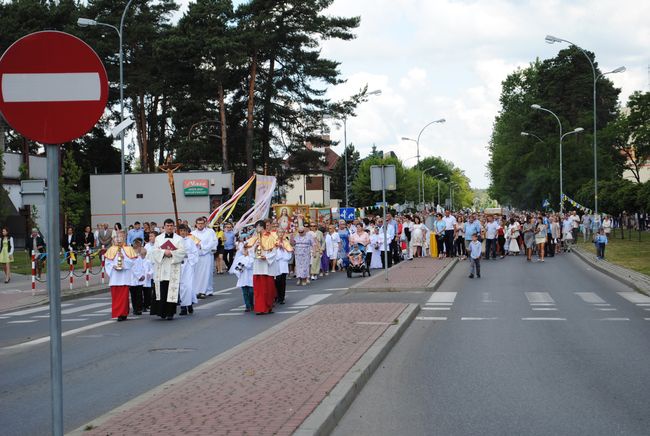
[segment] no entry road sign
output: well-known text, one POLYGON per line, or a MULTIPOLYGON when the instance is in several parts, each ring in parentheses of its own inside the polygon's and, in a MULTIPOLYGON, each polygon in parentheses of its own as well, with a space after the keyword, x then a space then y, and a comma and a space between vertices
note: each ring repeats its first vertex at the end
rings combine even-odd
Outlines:
POLYGON ((30 139, 46 144, 61 144, 78 138, 88 132, 97 122, 104 112, 108 96, 108 84, 106 71, 100 59, 91 47, 75 36, 57 31, 43 31, 30 34, 20 39, 10 46, 0 59, 0 112, 11 127, 30 139))

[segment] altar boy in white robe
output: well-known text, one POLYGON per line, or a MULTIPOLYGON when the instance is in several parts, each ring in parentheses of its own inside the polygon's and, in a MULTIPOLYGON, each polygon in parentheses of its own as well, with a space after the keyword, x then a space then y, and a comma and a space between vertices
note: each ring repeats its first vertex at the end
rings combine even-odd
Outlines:
POLYGON ((218 241, 214 230, 206 227, 206 219, 201 217, 195 220, 196 229, 192 231, 192 235, 201 241, 197 247, 199 256, 197 264, 194 273, 194 289, 197 294, 198 298, 204 298, 213 294, 214 292, 212 284, 212 279, 214 271, 214 257, 212 251, 216 249, 218 241))
POLYGON ((195 267, 198 261, 198 252, 197 245, 200 241, 195 237, 191 235, 189 227, 182 223, 179 227, 179 233, 183 240, 184 246, 186 253, 186 257, 182 264, 181 270, 180 287, 180 303, 181 309, 179 315, 183 316, 193 312, 193 304, 197 302, 194 290, 194 275, 195 267))
POLYGON ((152 304, 151 314, 160 316, 162 319, 173 320, 175 314, 179 296, 181 269, 182 263, 186 256, 186 253, 183 240, 178 234, 174 233, 174 221, 171 219, 166 219, 164 223, 164 232, 155 238, 154 247, 146 257, 153 263, 154 269, 154 277, 156 296, 152 304))
POLYGON ((242 243, 239 244, 237 252, 230 269, 229 273, 237 276, 237 286, 241 288, 245 307, 245 312, 252 312, 254 305, 253 276, 254 254, 242 243))

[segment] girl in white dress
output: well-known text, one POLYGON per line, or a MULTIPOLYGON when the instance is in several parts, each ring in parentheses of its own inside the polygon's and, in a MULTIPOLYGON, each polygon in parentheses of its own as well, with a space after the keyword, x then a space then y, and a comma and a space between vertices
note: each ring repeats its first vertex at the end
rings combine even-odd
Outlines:
POLYGON ((382 269, 381 252, 379 248, 380 240, 379 230, 379 226, 374 226, 371 231, 370 242, 368 249, 372 254, 370 265, 370 269, 382 269))
POLYGON ((414 216, 414 222, 412 228, 411 244, 413 248, 413 257, 422 257, 423 253, 422 252, 423 246, 425 242, 426 231, 426 227, 421 221, 419 216, 414 216))
POLYGON ((330 269, 333 273, 335 271, 337 260, 341 242, 340 236, 336 230, 334 225, 328 225, 328 232, 325 238, 325 242, 327 255, 330 261, 330 269))
POLYGON ((520 251, 518 240, 520 227, 519 223, 513 218, 511 218, 507 233, 508 239, 508 252, 513 254, 518 255, 520 251))

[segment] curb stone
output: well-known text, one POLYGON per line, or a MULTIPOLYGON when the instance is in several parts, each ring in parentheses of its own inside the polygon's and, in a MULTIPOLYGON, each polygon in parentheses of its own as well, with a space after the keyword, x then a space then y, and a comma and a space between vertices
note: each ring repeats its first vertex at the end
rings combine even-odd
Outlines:
POLYGON ((631 275, 625 276, 607 268, 606 265, 611 265, 608 261, 602 261, 596 262, 588 255, 578 248, 574 248, 572 251, 584 262, 591 266, 591 267, 612 278, 630 287, 638 292, 648 296, 650 296, 650 284, 645 286, 633 279, 632 274, 640 274, 619 266, 616 267, 629 271, 631 275))
POLYGON ((386 330, 337 384, 334 388, 305 420, 292 435, 296 436, 326 435, 331 433, 344 415, 353 401, 377 368, 414 319, 420 309, 419 304, 409 304, 402 312, 393 325, 389 326, 386 330))
POLYGON ((436 291, 441 284, 451 272, 453 268, 457 265, 459 261, 456 256, 448 265, 444 267, 428 285, 427 287, 429 291, 436 291))

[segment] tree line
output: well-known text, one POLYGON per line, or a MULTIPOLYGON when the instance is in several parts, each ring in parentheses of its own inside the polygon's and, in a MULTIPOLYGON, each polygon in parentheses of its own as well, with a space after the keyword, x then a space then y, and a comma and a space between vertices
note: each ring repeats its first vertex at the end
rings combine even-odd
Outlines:
MULTIPOLYGON (((585 131, 565 137, 563 144, 563 192, 586 207, 594 209, 593 100, 593 72, 583 53, 573 46, 560 51, 555 58, 534 61, 528 67, 517 69, 502 82, 501 109, 495 120, 489 146, 490 156, 488 167, 491 182, 489 194, 503 204, 525 209, 541 209, 544 200, 549 200, 553 209, 558 210, 560 194, 559 179, 560 174, 559 129, 557 120, 550 113, 530 108, 534 103, 552 111, 559 117, 564 134, 582 126, 585 131)), ((620 92, 606 76, 597 80, 597 148, 599 211, 617 215, 624 211, 650 211, 650 184, 641 182, 640 169, 650 158, 650 93, 635 92, 629 99, 625 107, 621 107, 619 100, 620 92), (625 171, 632 175, 632 180, 622 178, 625 171)), ((595 65, 597 78, 602 73, 592 52, 586 52, 595 65)))

